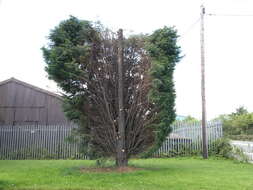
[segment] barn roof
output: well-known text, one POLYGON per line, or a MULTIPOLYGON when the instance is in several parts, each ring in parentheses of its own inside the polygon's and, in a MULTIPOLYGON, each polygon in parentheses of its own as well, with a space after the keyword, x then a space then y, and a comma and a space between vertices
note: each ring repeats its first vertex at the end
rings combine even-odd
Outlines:
POLYGON ((12 78, 5 80, 1 82, 0 81, 0 86, 5 85, 5 84, 13 82, 23 86, 34 90, 39 92, 44 93, 51 96, 61 99, 63 98, 61 96, 57 94, 44 89, 38 87, 25 82, 24 82, 12 77, 12 78))

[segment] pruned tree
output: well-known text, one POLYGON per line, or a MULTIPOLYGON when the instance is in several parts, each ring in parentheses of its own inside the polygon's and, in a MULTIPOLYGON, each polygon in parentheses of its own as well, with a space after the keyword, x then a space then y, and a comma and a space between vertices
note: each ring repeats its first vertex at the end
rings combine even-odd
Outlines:
POLYGON ((177 38, 176 31, 172 28, 164 28, 156 31, 151 35, 138 35, 123 39, 122 29, 116 34, 109 30, 87 21, 81 21, 74 17, 62 22, 49 35, 50 44, 46 47, 42 48, 45 60, 47 64, 46 68, 49 78, 54 80, 65 93, 66 102, 64 107, 67 115, 70 119, 79 123, 80 131, 85 138, 90 149, 103 156, 111 156, 115 157, 117 166, 127 166, 129 157, 146 151, 150 153, 159 147, 170 131, 170 124, 175 118, 174 102, 175 98, 173 75, 175 64, 179 59, 180 50, 176 43, 177 38))

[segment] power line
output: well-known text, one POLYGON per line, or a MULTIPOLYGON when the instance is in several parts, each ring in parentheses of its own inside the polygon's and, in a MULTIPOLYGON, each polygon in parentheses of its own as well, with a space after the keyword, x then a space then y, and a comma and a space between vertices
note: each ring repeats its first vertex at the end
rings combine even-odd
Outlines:
POLYGON ((191 24, 188 28, 178 39, 179 41, 187 35, 200 21, 200 17, 195 21, 194 20, 193 24, 191 24))
POLYGON ((217 16, 232 17, 253 17, 253 14, 216 14, 210 13, 206 15, 211 16, 217 16))

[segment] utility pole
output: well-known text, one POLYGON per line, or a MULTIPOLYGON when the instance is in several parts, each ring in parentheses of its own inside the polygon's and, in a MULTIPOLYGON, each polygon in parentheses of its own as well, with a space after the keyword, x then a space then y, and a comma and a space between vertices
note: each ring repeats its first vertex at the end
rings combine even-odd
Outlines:
POLYGON ((124 104, 123 87, 124 83, 123 72, 123 30, 121 29, 119 29, 118 34, 118 107, 119 111, 118 120, 118 136, 117 141, 118 139, 117 146, 117 155, 116 164, 121 167, 123 166, 127 166, 127 159, 125 147, 125 121, 124 104))
POLYGON ((200 40, 201 46, 201 88, 202 106, 202 143, 203 149, 202 147, 203 153, 203 158, 206 159, 208 158, 208 149, 206 127, 207 122, 206 121, 206 107, 205 88, 205 59, 204 40, 204 24, 205 8, 202 4, 201 7, 201 23, 200 32, 200 36, 201 42, 200 40))

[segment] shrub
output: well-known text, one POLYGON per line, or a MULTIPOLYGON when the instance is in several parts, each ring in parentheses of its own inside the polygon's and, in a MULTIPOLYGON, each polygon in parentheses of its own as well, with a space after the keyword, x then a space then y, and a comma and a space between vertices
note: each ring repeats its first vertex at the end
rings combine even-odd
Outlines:
POLYGON ((209 149, 209 154, 210 156, 223 157, 223 158, 236 160, 242 162, 247 162, 249 161, 247 155, 245 155, 243 151, 239 148, 235 146, 232 146, 229 139, 227 138, 221 138, 217 140, 211 145, 210 151, 209 149))
POLYGON ((215 156, 227 158, 231 158, 232 153, 233 149, 233 148, 230 143, 229 139, 225 138, 221 138, 212 143, 211 147, 209 151, 209 153, 211 156, 215 156))
POLYGON ((227 138, 234 140, 249 141, 253 141, 253 135, 227 135, 227 138))

